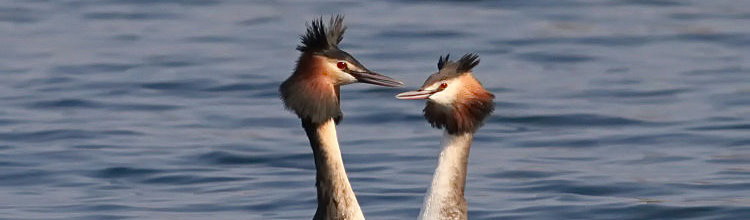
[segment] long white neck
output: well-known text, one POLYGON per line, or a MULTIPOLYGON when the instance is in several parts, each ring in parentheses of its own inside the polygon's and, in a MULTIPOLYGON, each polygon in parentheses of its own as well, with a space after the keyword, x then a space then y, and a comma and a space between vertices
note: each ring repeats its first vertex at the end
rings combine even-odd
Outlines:
POLYGON ((418 219, 433 220, 455 220, 468 218, 467 204, 464 195, 464 191, 467 172, 467 166, 470 149, 473 137, 473 133, 467 133, 452 135, 445 132, 443 140, 443 146, 431 185, 426 196, 418 219))
POLYGON ((337 138, 336 130, 334 121, 332 119, 320 124, 302 122, 306 131, 312 147, 317 171, 316 180, 318 207, 314 219, 336 220, 365 219, 351 186, 346 173, 337 138))

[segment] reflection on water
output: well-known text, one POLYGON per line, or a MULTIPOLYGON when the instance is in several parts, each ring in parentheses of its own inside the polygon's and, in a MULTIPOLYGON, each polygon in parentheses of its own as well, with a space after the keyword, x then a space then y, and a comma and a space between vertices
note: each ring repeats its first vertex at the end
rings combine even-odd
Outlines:
POLYGON ((275 89, 292 70, 298 52, 294 50, 306 21, 323 14, 344 12, 350 27, 342 46, 372 69, 407 82, 407 89, 388 89, 356 84, 341 89, 345 119, 338 129, 350 178, 366 215, 373 219, 412 219, 417 214, 436 161, 440 131, 429 128, 421 116, 422 103, 399 101, 392 96, 421 84, 427 74, 434 72, 437 57, 446 53, 478 52, 483 62, 475 69, 477 77, 496 94, 497 111, 479 132, 471 156, 467 190, 471 219, 742 219, 750 215, 750 167, 750 67, 746 67, 750 44, 750 3, 738 1, 479 1, 389 1, 367 4, 357 1, 293 2, 287 1, 253 2, 226 0, 152 1, 18 1, 0 2, 0 107, 0 216, 16 219, 308 219, 315 212, 314 167, 307 141, 296 117, 284 111, 275 89))

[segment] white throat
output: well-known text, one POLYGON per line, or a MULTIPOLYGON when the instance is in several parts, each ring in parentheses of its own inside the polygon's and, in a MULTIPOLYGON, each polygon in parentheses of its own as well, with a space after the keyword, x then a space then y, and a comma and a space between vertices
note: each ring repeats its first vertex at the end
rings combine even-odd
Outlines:
POLYGON ((426 195, 423 206, 420 213, 419 219, 432 220, 455 219, 467 219, 467 204, 464 195, 464 189, 467 171, 467 166, 470 148, 473 136, 472 132, 456 135, 452 135, 445 132, 443 142, 443 147, 439 156, 438 164, 433 177, 431 185, 426 195))

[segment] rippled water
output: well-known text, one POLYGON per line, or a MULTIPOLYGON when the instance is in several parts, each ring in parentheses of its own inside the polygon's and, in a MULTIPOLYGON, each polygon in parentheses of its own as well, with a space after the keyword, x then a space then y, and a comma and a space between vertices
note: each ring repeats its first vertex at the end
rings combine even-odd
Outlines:
POLYGON ((342 46, 370 68, 405 81, 409 87, 396 90, 356 84, 342 89, 345 118, 338 128, 346 165, 364 212, 371 219, 412 219, 416 216, 436 162, 441 131, 430 129, 420 115, 423 102, 394 100, 393 94, 421 85, 441 54, 478 52, 482 60, 475 73, 496 96, 497 111, 478 134, 472 150, 467 190, 471 219, 750 219, 750 36, 750 1, 653 0, 587 1, 514 0, 457 2, 401 1, 287 1, 179 0, 122 0, 82 1, 8 0, 0 4, 0 219, 310 219, 315 209, 314 167, 307 141, 296 117, 283 109, 276 92, 277 85, 291 73, 298 52, 294 50, 306 22, 315 17, 343 11, 350 27, 342 46))

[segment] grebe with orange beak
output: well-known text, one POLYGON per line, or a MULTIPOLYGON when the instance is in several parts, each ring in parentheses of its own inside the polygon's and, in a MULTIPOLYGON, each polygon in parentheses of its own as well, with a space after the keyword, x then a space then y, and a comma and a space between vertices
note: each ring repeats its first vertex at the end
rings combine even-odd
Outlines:
POLYGON ((474 54, 466 54, 456 62, 449 60, 449 55, 440 58, 437 66, 439 71, 431 75, 419 90, 401 93, 395 96, 399 99, 427 99, 426 106, 423 111, 424 116, 431 125, 436 128, 444 129, 442 148, 432 182, 426 196, 418 219, 437 220, 459 220, 468 218, 468 207, 464 195, 469 154, 474 134, 482 125, 485 118, 494 111, 494 95, 485 89, 473 75, 472 70, 479 62, 478 56, 474 54))

